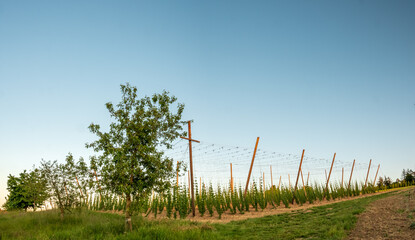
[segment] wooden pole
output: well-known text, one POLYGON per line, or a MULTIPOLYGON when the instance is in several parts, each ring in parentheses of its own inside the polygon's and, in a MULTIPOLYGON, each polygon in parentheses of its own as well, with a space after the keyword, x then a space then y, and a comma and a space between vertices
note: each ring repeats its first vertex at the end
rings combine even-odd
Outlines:
POLYGON ((355 163, 355 159, 354 159, 352 167, 350 177, 349 179, 348 190, 350 187, 352 177, 352 175, 354 168, 355 163))
POLYGON ((373 184, 374 187, 376 183, 376 180, 380 166, 380 165, 379 163, 377 170, 373 184))
POLYGON ((342 167, 342 175, 341 188, 343 188, 343 184, 344 174, 344 167, 342 167))
POLYGON ((271 189, 273 187, 273 183, 272 170, 272 165, 270 165, 270 169, 271 183, 271 189))
POLYGON ((325 177, 327 183, 327 172, 325 168, 325 177))
POLYGON ((290 191, 291 189, 290 176, 290 174, 288 174, 289 188, 290 191))
POLYGON ((178 186, 179 182, 178 184, 179 180, 179 161, 177 161, 176 177, 176 184, 177 188, 178 186))
POLYGON ((230 171, 231 177, 230 181, 231 185, 231 191, 233 194, 234 189, 233 184, 233 180, 232 167, 232 163, 230 163, 230 171))
POLYGON ((184 137, 180 137, 183 139, 185 139, 189 141, 189 149, 190 167, 190 182, 191 202, 192 212, 193 218, 195 215, 195 210, 194 191, 194 181, 193 170, 192 151, 192 141, 200 143, 199 141, 192 139, 191 132, 191 121, 188 121, 188 138, 184 137))
POLYGON ((299 178, 301 172, 301 168, 303 160, 305 149, 303 149, 301 158, 298 172, 296 181, 294 189, 294 193, 297 189, 297 186, 299 178))
POLYGON ((336 155, 336 153, 334 153, 334 155, 331 166, 327 181, 326 186, 326 191, 328 191, 328 187, 331 174, 335 159, 336 155))
POLYGON ((371 163, 372 159, 370 159, 369 165, 367 173, 367 175, 365 183, 365 187, 366 189, 368 179, 369 171, 370 171, 371 163))
POLYGON ((280 189, 281 183, 281 174, 280 176, 278 188, 279 189, 280 189))
POLYGON ((101 202, 101 187, 98 180, 96 171, 94 168, 94 171, 96 178, 97 183, 100 190, 99 195, 99 202, 101 202))
POLYGON ((81 188, 81 187, 77 178, 77 176, 75 176, 79 189, 82 197, 83 199, 83 194, 81 188))
POLYGON ((244 195, 246 195, 248 189, 249 183, 250 178, 252 170, 255 157, 256 153, 259 140, 259 137, 257 137, 257 138, 254 151, 251 163, 249 172, 246 184, 246 186, 245 190, 244 195))
POLYGON ((188 184, 189 192, 189 196, 191 193, 191 184, 190 173, 188 169, 188 182, 189 186, 188 184))
POLYGON ((306 185, 308 186, 309 182, 310 171, 309 173, 308 171, 307 181, 306 185))
MULTIPOLYGON (((195 216, 195 208, 194 197, 193 180, 193 171, 192 154, 192 142, 193 141, 189 140, 189 152, 190 162, 191 180, 191 197, 192 197, 191 201, 193 216, 195 216)), ((188 134, 190 140, 191 138, 191 121, 188 121, 188 134)))
POLYGON ((305 188, 303 176, 302 171, 301 172, 301 176, 303 187, 304 193, 307 198, 307 193, 305 188))
POLYGON ((302 170, 300 173, 301 174, 301 178, 303 186, 305 186, 303 176, 302 170))

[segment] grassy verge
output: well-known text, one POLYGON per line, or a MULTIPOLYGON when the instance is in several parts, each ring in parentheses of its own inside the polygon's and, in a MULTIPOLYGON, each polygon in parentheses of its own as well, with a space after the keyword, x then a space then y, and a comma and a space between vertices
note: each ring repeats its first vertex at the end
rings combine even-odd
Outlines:
POLYGON ((0 239, 296 239, 300 238, 315 239, 341 239, 347 235, 347 231, 352 229, 357 220, 356 215, 362 212, 369 203, 378 199, 388 196, 394 193, 387 193, 313 208, 296 212, 232 222, 225 224, 208 224, 193 222, 186 220, 169 220, 151 221, 138 216, 133 219, 133 232, 124 235, 123 216, 114 214, 93 212, 89 211, 75 212, 66 216, 64 221, 60 221, 58 213, 53 211, 30 213, 14 212, 0 215, 0 239))

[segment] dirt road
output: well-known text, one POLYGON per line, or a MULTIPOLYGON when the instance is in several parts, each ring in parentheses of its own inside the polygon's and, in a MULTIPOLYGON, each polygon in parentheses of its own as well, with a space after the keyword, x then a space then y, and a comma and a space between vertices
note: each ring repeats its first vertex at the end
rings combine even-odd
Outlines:
POLYGON ((352 231, 347 239, 415 239, 415 188, 412 188, 406 191, 401 191, 396 193, 389 197, 372 202, 363 213, 358 216, 358 220, 355 229, 352 231))

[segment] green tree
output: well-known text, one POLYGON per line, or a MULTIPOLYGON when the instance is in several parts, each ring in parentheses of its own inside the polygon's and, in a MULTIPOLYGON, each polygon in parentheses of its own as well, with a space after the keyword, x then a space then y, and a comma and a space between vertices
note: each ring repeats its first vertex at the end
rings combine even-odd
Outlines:
POLYGON ((70 152, 66 158, 67 172, 70 178, 76 182, 77 196, 78 194, 81 204, 88 204, 88 192, 94 189, 94 180, 93 182, 94 175, 91 170, 87 165, 81 156, 76 163, 72 155, 70 152))
POLYGON ((79 196, 78 187, 74 175, 73 164, 72 160, 73 158, 71 154, 69 154, 66 159, 66 164, 59 163, 55 160, 54 162, 41 160, 41 171, 44 176, 49 188, 51 197, 53 198, 53 200, 58 206, 60 213, 61 220, 63 220, 65 211, 71 211, 71 208, 79 205, 78 196, 79 196))
POLYGON ((403 178, 403 180, 409 183, 412 183, 412 181, 415 181, 415 176, 414 171, 410 170, 412 169, 407 169, 403 178))
MULTIPOLYGON (((3 206, 8 210, 27 209, 30 203, 26 200, 25 196, 25 192, 24 185, 21 178, 13 176, 11 174, 8 176, 7 187, 8 192, 9 190, 9 195, 7 196, 5 204, 3 206)), ((26 170, 22 173, 25 174, 26 170)))
POLYGON ((127 84, 121 86, 122 98, 120 103, 115 106, 109 102, 106 107, 114 121, 110 124, 108 132, 103 132, 99 125, 92 123, 89 127, 90 131, 98 136, 98 140, 86 144, 87 148, 92 148, 101 154, 91 162, 91 166, 97 166, 100 170, 103 185, 109 190, 119 195, 124 195, 126 199, 125 226, 126 231, 132 231, 131 216, 132 212, 131 201, 132 196, 139 198, 149 194, 153 190, 157 192, 162 192, 170 187, 170 179, 174 176, 173 161, 164 155, 161 147, 171 148, 173 140, 186 133, 182 132, 184 123, 181 119, 184 105, 176 102, 177 98, 164 91, 160 94, 155 94, 150 97, 146 96, 140 99, 137 95, 137 88, 127 84), (177 111, 173 113, 170 108, 177 106, 177 111))
POLYGON ((22 209, 26 210, 31 206, 35 211, 37 207, 39 207, 44 204, 45 200, 48 198, 47 189, 47 185, 44 177, 38 169, 34 168, 32 171, 28 172, 25 170, 17 177, 10 175, 8 176, 7 187, 9 194, 4 205, 5 209, 12 210, 22 209))
POLYGON ((49 196, 47 186, 47 182, 43 175, 39 169, 36 168, 30 172, 29 173, 26 179, 25 183, 25 187, 26 199, 30 202, 29 206, 33 207, 33 210, 36 211, 36 208, 39 207, 44 204, 44 203, 49 196))

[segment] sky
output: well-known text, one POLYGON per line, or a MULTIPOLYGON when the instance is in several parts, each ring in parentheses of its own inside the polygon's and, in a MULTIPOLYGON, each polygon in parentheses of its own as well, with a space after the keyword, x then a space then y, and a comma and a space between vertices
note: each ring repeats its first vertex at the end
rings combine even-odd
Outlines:
POLYGON ((194 138, 211 143, 254 148, 256 137, 260 137, 260 148, 299 156, 304 148, 307 156, 330 159, 336 151, 339 161, 367 163, 371 158, 374 165, 381 164, 380 174, 398 178, 403 168, 415 168, 415 13, 415 1, 159 1, 0 1, 0 205, 7 194, 7 176, 17 174, 36 165, 43 159, 63 161, 68 153, 87 158, 94 153, 84 145, 96 139, 87 127, 93 122, 105 126, 112 122, 105 107, 106 102, 117 103, 120 99, 120 84, 129 83, 138 88, 140 97, 167 90, 185 104, 184 120, 193 120, 192 131, 194 138))

